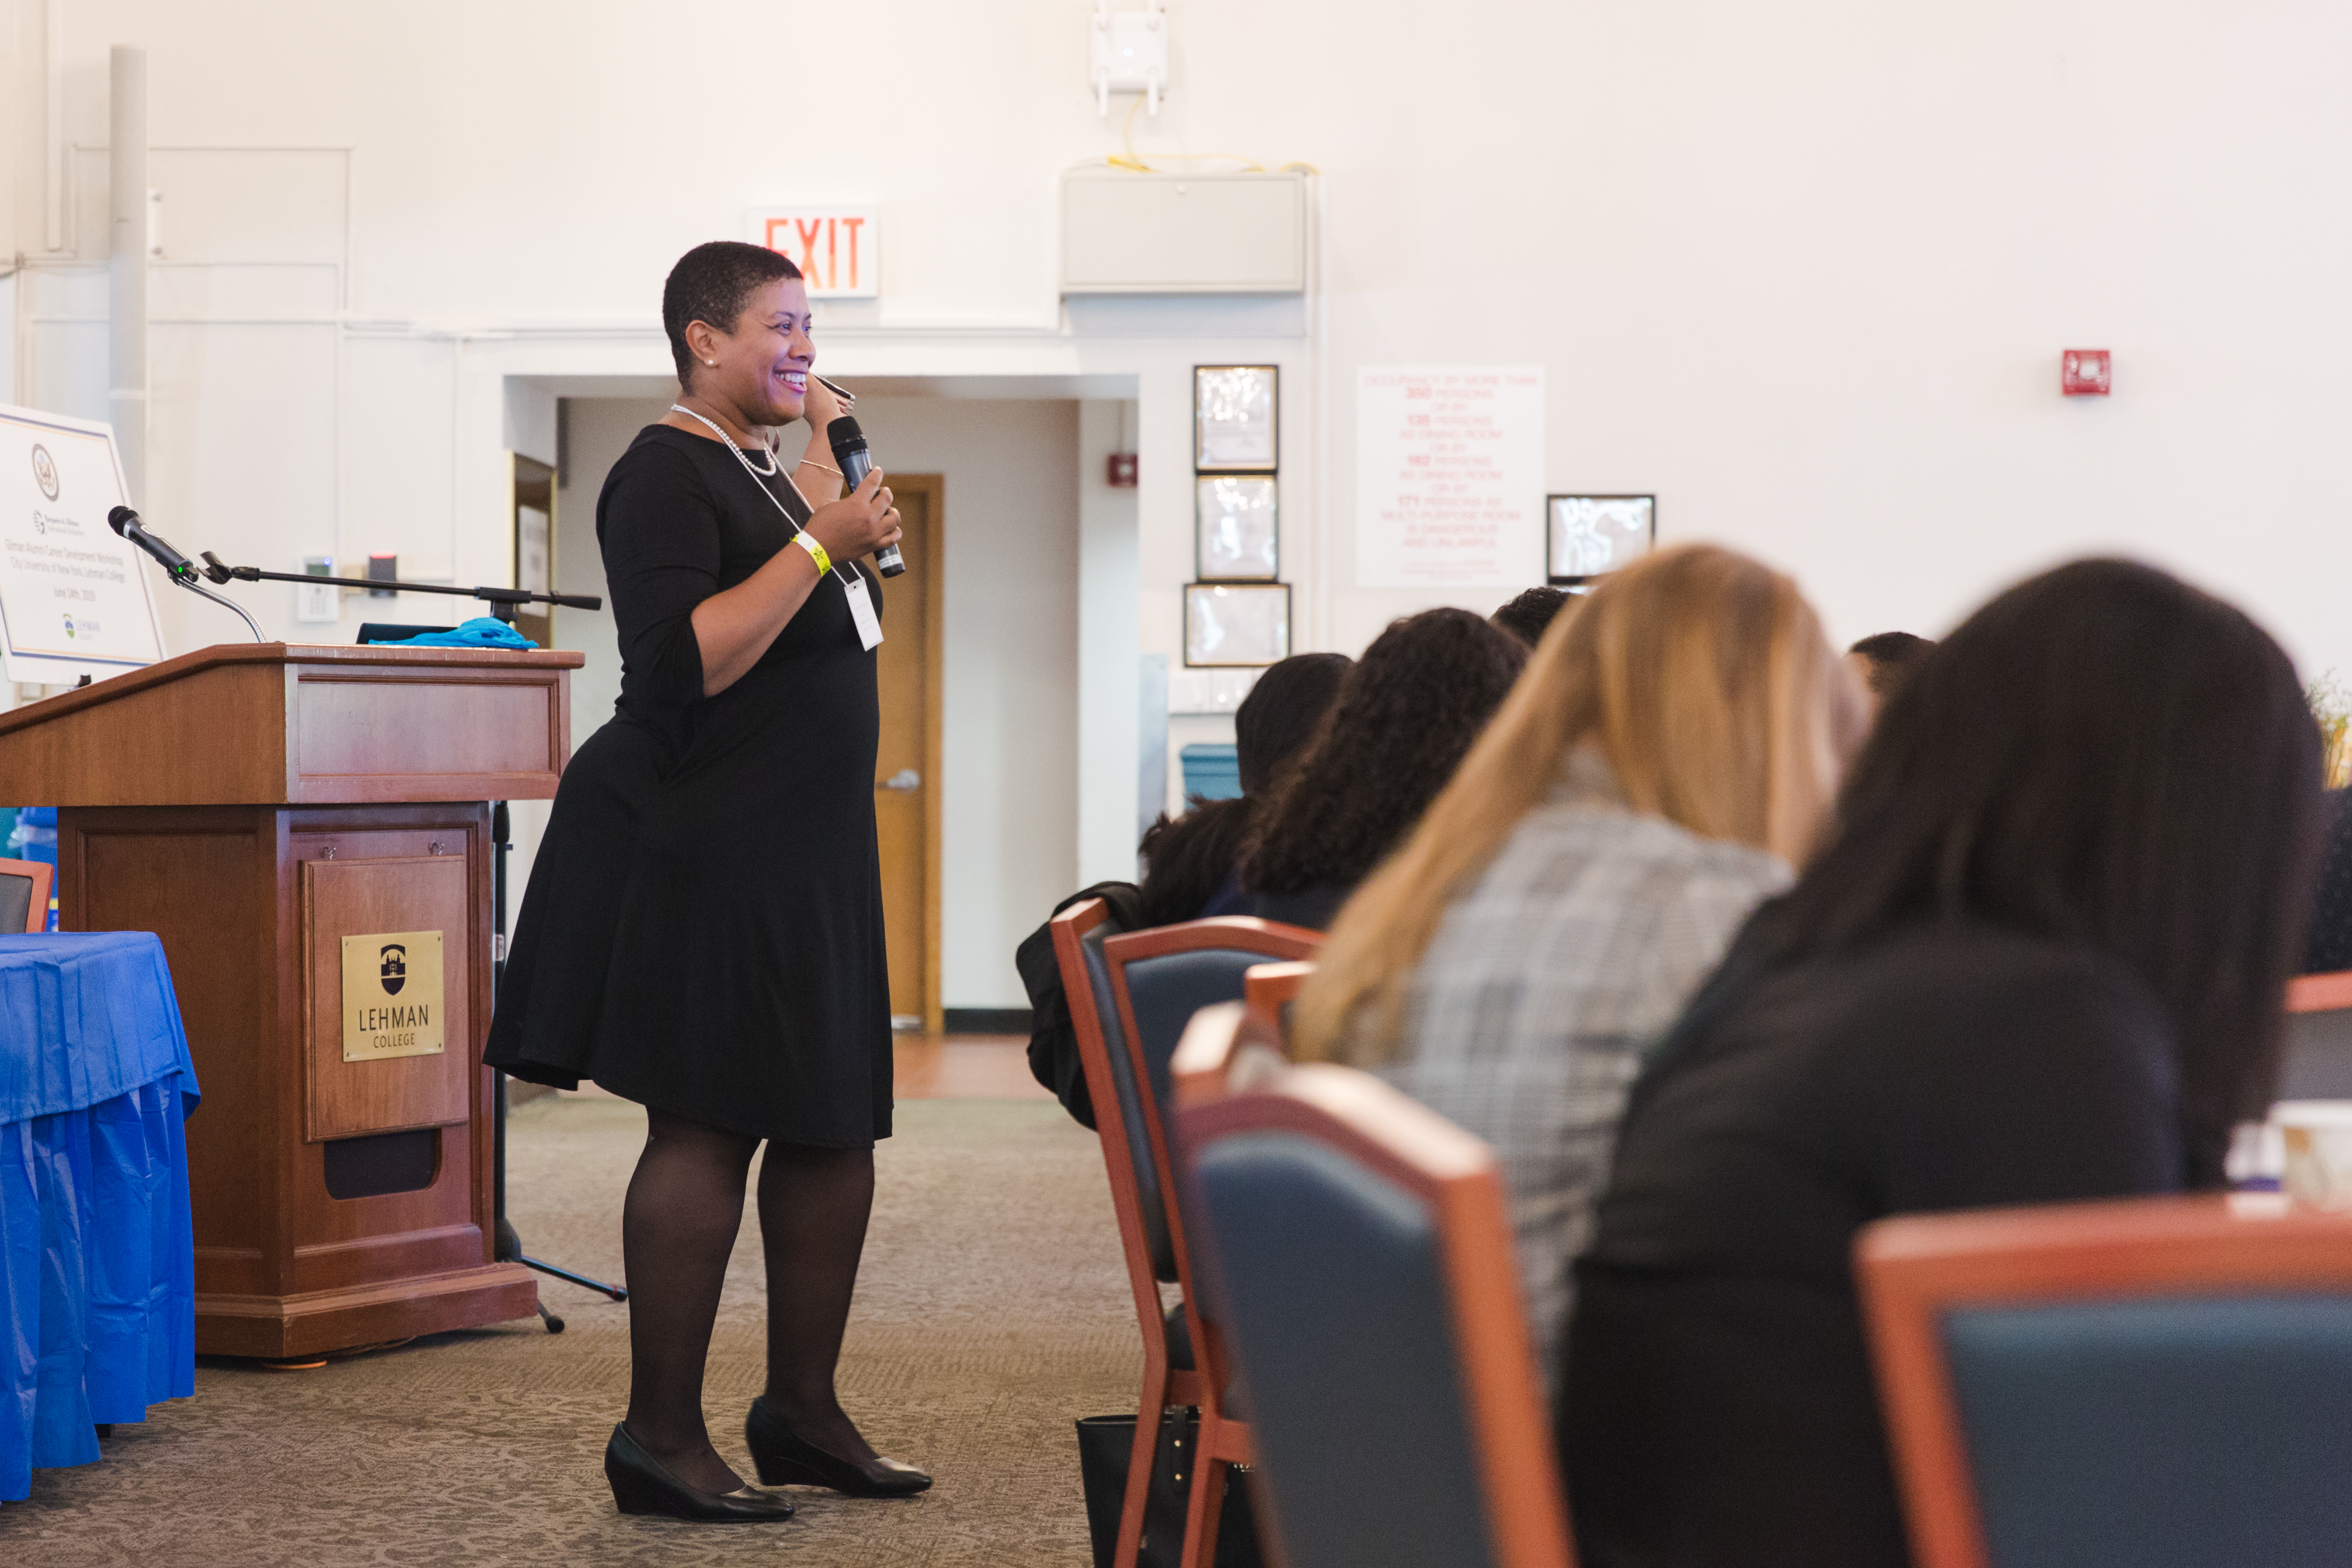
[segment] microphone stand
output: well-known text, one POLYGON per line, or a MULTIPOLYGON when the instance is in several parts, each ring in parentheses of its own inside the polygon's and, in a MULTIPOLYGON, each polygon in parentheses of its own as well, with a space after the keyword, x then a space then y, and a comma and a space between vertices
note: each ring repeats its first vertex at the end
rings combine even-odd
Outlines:
MULTIPOLYGON (((482 586, 468 588, 376 579, 354 579, 269 571, 251 567, 225 565, 211 550, 202 552, 202 576, 217 584, 239 581, 278 581, 309 586, 327 585, 375 591, 431 593, 473 598, 488 602, 497 620, 511 624, 520 605, 536 603, 595 611, 602 609, 602 598, 482 586)), ((203 588, 195 580, 196 570, 191 566, 185 577, 174 572, 172 580, 205 597, 229 606, 253 625, 250 618, 233 602, 203 588)), ((263 640, 256 627, 256 641, 263 640)))

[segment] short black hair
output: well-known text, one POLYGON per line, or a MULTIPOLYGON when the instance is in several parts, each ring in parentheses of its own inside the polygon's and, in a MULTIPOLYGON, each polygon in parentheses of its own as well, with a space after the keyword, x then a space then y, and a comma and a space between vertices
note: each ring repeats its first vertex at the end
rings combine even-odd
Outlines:
POLYGON ((2060 567, 2008 591, 1974 613, 1888 700, 1843 786, 1837 832, 1790 892, 1752 919, 1718 980, 1756 961, 1763 970, 1858 946, 1907 920, 1981 921, 2077 942, 2119 959, 2151 990, 2177 1032, 2184 1128, 2197 1186, 2219 1185, 2233 1122, 2263 1114, 2279 1066, 2285 979, 2300 952, 2323 825, 2319 736, 2286 653, 2242 612, 2150 567, 2119 559, 2088 559, 2060 567))
POLYGON ((1573 596, 1559 589, 1548 586, 1528 588, 1492 613, 1490 623, 1515 635, 1531 648, 1540 642, 1549 626, 1573 596))
POLYGON ((1263 672, 1235 715, 1236 760, 1243 794, 1255 797, 1266 790, 1283 764, 1301 751, 1315 734, 1335 700, 1352 659, 1332 652, 1291 655, 1263 672))
POLYGON ((681 385, 689 383, 694 356, 684 337, 688 326, 696 319, 730 332, 747 307, 751 293, 772 282, 803 277, 801 270, 787 256, 740 241, 714 241, 693 247, 676 263, 667 278, 663 293, 663 321, 681 385))
POLYGON ((1906 632, 1894 631, 1866 636, 1852 645, 1848 653, 1864 659, 1868 666, 1867 682, 1874 695, 1884 698, 1937 646, 1935 642, 1906 632))

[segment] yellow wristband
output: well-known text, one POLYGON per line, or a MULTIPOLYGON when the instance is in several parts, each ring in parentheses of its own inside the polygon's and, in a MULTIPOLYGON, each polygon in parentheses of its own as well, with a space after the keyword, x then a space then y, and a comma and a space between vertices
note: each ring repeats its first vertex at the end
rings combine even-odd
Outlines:
POLYGON ((794 542, 803 548, 812 558, 821 576, 830 572, 833 564, 825 549, 809 531, 804 529, 795 536, 794 542))

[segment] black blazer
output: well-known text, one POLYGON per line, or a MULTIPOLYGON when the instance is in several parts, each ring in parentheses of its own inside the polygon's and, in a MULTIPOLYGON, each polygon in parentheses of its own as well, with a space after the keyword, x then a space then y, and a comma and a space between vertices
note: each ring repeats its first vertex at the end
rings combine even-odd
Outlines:
POLYGON ((1863 949, 1738 981, 1738 947, 1634 1094, 1578 1287, 1557 1428, 1584 1561, 1590 1565, 1898 1565, 1908 1560, 1852 1280, 1849 1249, 1859 1227, 1886 1214, 2179 1191, 2187 1182, 2174 1036, 2149 991, 2116 961, 2078 946, 1989 926, 1948 924, 1908 926, 1863 949))

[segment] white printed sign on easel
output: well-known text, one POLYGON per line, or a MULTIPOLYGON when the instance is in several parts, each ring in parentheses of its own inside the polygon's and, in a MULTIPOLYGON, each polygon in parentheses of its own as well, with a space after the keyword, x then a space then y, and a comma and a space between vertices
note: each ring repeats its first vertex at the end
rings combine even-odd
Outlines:
POLYGON ((1365 588, 1482 589, 1522 588, 1544 581, 1544 372, 1540 367, 1364 367, 1358 376, 1357 581, 1365 588))
POLYGON ((0 668, 9 681, 69 685, 149 665, 163 658, 160 622, 138 551, 110 529, 107 515, 125 499, 126 487, 110 425, 0 404, 0 668))

